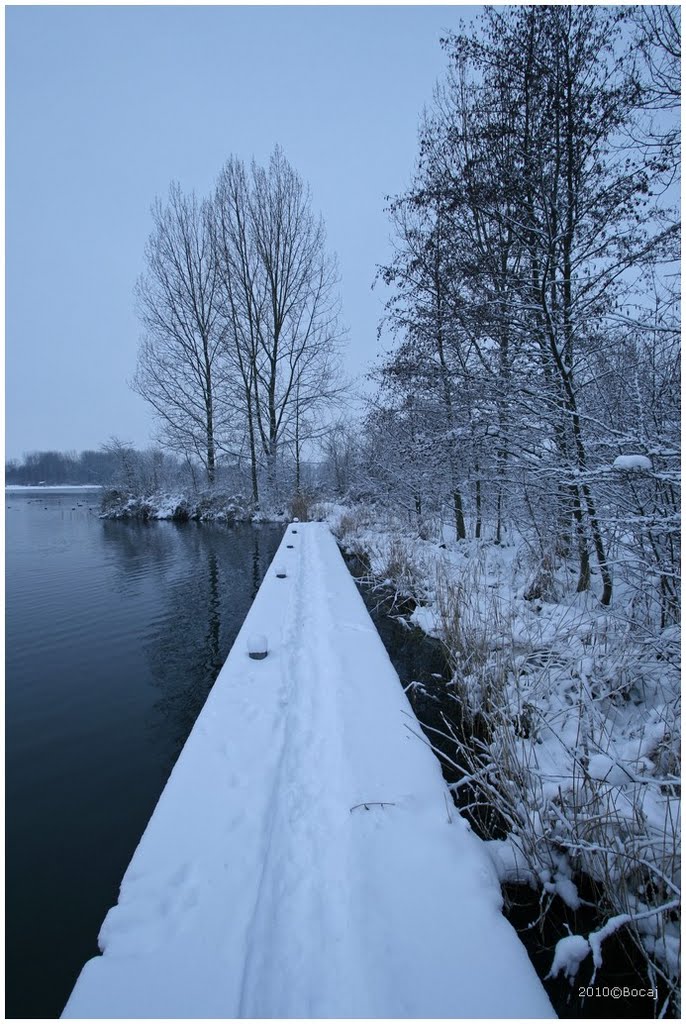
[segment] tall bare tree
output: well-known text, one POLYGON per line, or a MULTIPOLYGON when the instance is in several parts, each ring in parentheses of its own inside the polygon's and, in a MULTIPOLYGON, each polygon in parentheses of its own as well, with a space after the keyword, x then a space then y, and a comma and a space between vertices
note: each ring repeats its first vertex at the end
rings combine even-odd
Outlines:
POLYGON ((240 161, 231 158, 221 174, 215 197, 218 249, 228 326, 224 335, 240 380, 240 398, 247 419, 254 493, 256 497, 258 449, 265 464, 269 489, 276 489, 277 462, 285 443, 292 443, 298 465, 303 429, 341 389, 336 372, 340 335, 335 261, 326 253, 323 221, 312 214, 310 192, 277 146, 266 169, 253 162, 249 175, 240 161))
POLYGON ((260 272, 259 259, 253 240, 249 182, 243 162, 231 157, 222 171, 214 196, 214 217, 215 249, 221 284, 225 350, 231 370, 229 385, 233 412, 244 422, 249 454, 252 495, 254 505, 259 506, 259 442, 256 413, 258 356, 266 296, 260 272))
POLYGON ((183 194, 178 184, 171 184, 166 205, 157 199, 152 210, 154 226, 145 250, 147 268, 137 285, 137 305, 144 332, 133 388, 152 405, 162 423, 166 446, 188 457, 195 457, 203 464, 209 485, 215 482, 217 454, 226 430, 228 412, 224 396, 226 373, 224 353, 224 329, 214 236, 213 209, 211 204, 183 194))

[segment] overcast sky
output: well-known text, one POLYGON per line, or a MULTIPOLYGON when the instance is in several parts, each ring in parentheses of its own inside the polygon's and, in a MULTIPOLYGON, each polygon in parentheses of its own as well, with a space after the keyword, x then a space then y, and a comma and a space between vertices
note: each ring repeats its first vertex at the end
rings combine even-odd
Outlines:
POLYGON ((446 64, 438 41, 445 31, 473 18, 480 8, 455 5, 399 7, 10 7, 6 9, 6 455, 10 459, 30 450, 95 448, 113 434, 144 447, 153 437, 153 421, 146 403, 130 390, 140 333, 133 306, 133 292, 150 226, 150 204, 176 178, 184 189, 208 193, 228 155, 265 162, 276 142, 312 189, 314 209, 325 217, 329 247, 339 255, 343 319, 350 332, 347 362, 350 373, 362 373, 375 356, 384 290, 370 291, 376 266, 388 257, 389 224, 384 212, 385 196, 402 190, 409 182, 415 156, 418 118, 446 64))

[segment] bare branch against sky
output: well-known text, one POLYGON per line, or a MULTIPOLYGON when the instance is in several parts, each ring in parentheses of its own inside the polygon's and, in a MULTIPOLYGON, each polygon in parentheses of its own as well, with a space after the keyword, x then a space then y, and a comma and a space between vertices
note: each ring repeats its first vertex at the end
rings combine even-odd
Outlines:
POLYGON ((324 216, 328 242, 340 262, 343 321, 351 331, 346 367, 352 375, 362 374, 377 352, 376 332, 384 298, 370 289, 377 265, 389 254, 385 197, 403 190, 412 174, 419 116, 445 66, 438 39, 476 14, 480 8, 454 5, 393 7, 9 7, 6 12, 7 150, 6 235, 6 457, 18 457, 29 450, 94 448, 113 434, 144 447, 153 428, 146 404, 127 385, 135 370, 140 328, 135 316, 133 292, 151 225, 150 207, 175 179, 185 190, 208 194, 229 154, 264 161, 277 143, 312 189, 313 209, 324 216))

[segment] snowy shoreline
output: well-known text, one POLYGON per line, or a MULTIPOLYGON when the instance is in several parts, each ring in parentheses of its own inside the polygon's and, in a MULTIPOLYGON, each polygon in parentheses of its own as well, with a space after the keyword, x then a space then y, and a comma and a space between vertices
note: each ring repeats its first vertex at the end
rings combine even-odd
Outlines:
POLYGON ((147 494, 134 494, 125 490, 107 488, 103 490, 100 518, 107 519, 148 521, 159 520, 179 522, 256 523, 287 523, 288 515, 284 508, 258 510, 242 495, 236 495, 215 490, 191 494, 182 491, 172 492, 155 492, 147 494))
POLYGON ((73 485, 34 485, 12 484, 5 484, 5 493, 20 493, 33 492, 37 493, 52 492, 73 492, 88 491, 92 492, 105 490, 102 485, 89 484, 73 485))

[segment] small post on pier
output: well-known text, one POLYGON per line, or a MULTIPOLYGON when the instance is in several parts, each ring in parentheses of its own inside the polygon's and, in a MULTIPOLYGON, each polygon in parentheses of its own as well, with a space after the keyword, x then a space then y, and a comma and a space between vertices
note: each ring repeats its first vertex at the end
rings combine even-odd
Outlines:
POLYGON ((255 634, 248 638, 248 653, 250 658, 256 660, 261 660, 267 657, 268 651, 267 637, 262 634, 255 634))

